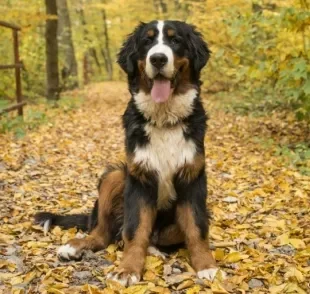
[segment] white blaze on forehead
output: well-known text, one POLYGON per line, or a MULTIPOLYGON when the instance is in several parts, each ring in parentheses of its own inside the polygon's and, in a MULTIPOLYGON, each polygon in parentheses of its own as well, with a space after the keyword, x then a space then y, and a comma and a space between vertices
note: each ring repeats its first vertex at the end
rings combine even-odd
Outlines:
POLYGON ((164 42, 164 36, 163 31, 164 25, 164 21, 158 21, 158 23, 157 27, 159 32, 158 37, 158 44, 163 44, 164 42))
POLYGON ((162 68, 160 73, 167 78, 172 78, 174 73, 174 57, 172 49, 168 46, 169 45, 164 44, 164 30, 165 22, 163 21, 158 21, 157 26, 158 33, 156 43, 149 51, 147 55, 146 62, 146 73, 150 79, 154 78, 155 76, 158 72, 154 68, 150 62, 150 58, 152 54, 160 53, 165 54, 168 60, 167 64, 162 68))

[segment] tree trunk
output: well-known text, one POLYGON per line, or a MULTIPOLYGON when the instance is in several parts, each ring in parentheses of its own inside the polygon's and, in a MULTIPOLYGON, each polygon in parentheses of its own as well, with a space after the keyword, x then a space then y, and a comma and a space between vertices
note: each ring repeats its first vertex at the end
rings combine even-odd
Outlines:
POLYGON ((64 52, 64 56, 65 64, 61 71, 64 84, 66 88, 72 89, 78 87, 78 69, 72 37, 71 22, 67 2, 67 0, 57 0, 57 6, 59 14, 59 21, 58 32, 60 44, 60 48, 64 52))
POLYGON ((91 56, 94 60, 99 70, 100 73, 101 71, 101 66, 95 49, 91 44, 91 40, 90 40, 88 31, 86 25, 87 25, 83 9, 79 9, 78 11, 82 25, 83 25, 83 30, 84 38, 87 43, 87 49, 84 53, 84 63, 83 67, 84 71, 83 74, 84 80, 84 84, 88 84, 90 80, 91 68, 90 58, 91 56))
POLYGON ((53 17, 52 19, 46 19, 46 30, 45 34, 46 46, 46 64, 47 86, 46 93, 47 99, 52 100, 59 100, 59 94, 60 90, 59 86, 58 63, 58 53, 57 32, 57 28, 58 24, 57 17, 57 9, 56 0, 45 0, 46 10, 46 14, 53 17))
POLYGON ((155 8, 156 13, 160 15, 160 14, 164 14, 167 13, 168 9, 167 4, 162 0, 154 0, 153 3, 153 4, 155 8))
POLYGON ((174 0, 174 6, 175 12, 179 12, 178 11, 181 7, 181 5, 179 1, 180 0, 174 0))
POLYGON ((88 52, 84 53, 83 60, 83 81, 84 85, 87 85, 89 82, 89 75, 91 71, 90 65, 89 62, 88 53, 86 53, 88 52))
POLYGON ((105 61, 106 69, 108 77, 108 80, 112 80, 113 74, 113 69, 110 51, 109 44, 109 35, 108 31, 106 15, 106 12, 103 8, 102 13, 103 21, 105 40, 105 50, 101 49, 102 54, 105 61))
POLYGON ((98 68, 100 74, 101 72, 101 66, 97 53, 96 49, 94 47, 90 47, 89 50, 90 55, 91 55, 95 62, 98 68))

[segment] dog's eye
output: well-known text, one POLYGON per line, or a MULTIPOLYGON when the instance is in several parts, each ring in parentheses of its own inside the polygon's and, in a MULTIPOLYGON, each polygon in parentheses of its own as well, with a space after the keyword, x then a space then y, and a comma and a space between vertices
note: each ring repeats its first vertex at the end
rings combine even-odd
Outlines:
POLYGON ((147 39, 144 39, 144 45, 148 45, 152 44, 153 40, 149 38, 145 38, 147 39))
POLYGON ((180 44, 180 40, 177 38, 172 38, 171 40, 171 44, 176 45, 180 44))

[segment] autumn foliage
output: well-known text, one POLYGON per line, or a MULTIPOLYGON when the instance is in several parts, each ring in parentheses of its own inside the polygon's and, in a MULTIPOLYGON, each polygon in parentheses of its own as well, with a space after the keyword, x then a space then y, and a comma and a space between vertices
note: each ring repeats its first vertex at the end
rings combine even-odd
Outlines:
MULTIPOLYGON (((46 85, 45 20, 54 18, 46 14, 43 0, 7 0, 0 3, 0 19, 22 26, 20 50, 24 68, 22 72, 23 91, 27 105, 23 119, 12 114, 0 116, 0 293, 71 293, 109 294, 116 293, 189 293, 269 293, 274 294, 291 293, 310 294, 310 213, 309 209, 310 181, 310 29, 310 0, 222 0, 155 0, 151 1, 131 0, 67 0, 74 51, 70 51, 76 61, 72 66, 75 74, 65 80, 68 65, 67 44, 68 31, 61 31, 58 36, 60 85, 62 90, 60 102, 51 105, 45 102, 46 85), (120 263, 123 248, 121 242, 97 253, 87 252, 81 262, 61 263, 54 254, 59 246, 80 233, 76 229, 64 230, 57 226, 45 234, 40 226, 32 224, 32 216, 42 210, 60 213, 80 213, 89 211, 97 197, 96 184, 105 164, 125 159, 121 117, 129 97, 124 75, 115 62, 117 53, 123 40, 141 20, 168 19, 185 20, 196 25, 203 34, 212 51, 211 59, 203 75, 202 99, 210 117, 205 143, 208 178, 208 201, 212 215, 210 235, 212 251, 223 274, 219 274, 213 283, 197 279, 190 264, 187 250, 183 249, 161 257, 148 255, 142 282, 126 289, 104 277, 120 263)), ((14 76, 11 71, 0 71, 0 110, 14 100, 14 76)), ((11 31, 0 27, 0 64, 10 64, 13 57, 11 31)))
MULTIPOLYGON (((278 293, 308 293, 310 244, 309 233, 309 176, 301 175, 292 165, 288 166, 284 158, 275 156, 276 144, 263 145, 256 139, 260 137, 287 140, 296 140, 302 136, 302 130, 291 133, 297 125, 285 123, 285 132, 274 133, 284 123, 275 115, 269 120, 226 113, 218 108, 214 102, 205 101, 205 106, 211 116, 208 133, 205 143, 209 188, 209 207, 213 217, 210 236, 213 253, 221 270, 227 274, 225 281, 220 274, 213 283, 197 279, 189 261, 188 251, 183 249, 165 257, 148 256, 143 277, 143 283, 125 289, 116 282, 106 280, 106 275, 118 265, 122 254, 122 244, 113 245, 95 254, 88 251, 81 262, 60 263, 55 253, 58 246, 65 243, 77 234, 76 229, 63 230, 57 226, 44 236, 43 228, 32 223, 32 217, 35 212, 45 210, 60 213, 80 213, 89 211, 97 197, 96 186, 98 177, 107 163, 125 159, 123 144, 121 117, 128 99, 126 83, 111 82, 88 86, 84 93, 88 103, 70 110, 62 107, 48 111, 48 122, 30 133, 21 140, 13 140, 12 134, 0 135, 0 197, 1 201, 0 240, 0 292, 12 289, 13 293, 125 293, 129 294, 140 293, 278 293)), ((77 100, 78 92, 71 92, 71 100, 77 100)))
MULTIPOLYGON (((269 110, 277 107, 292 108, 299 119, 309 119, 310 111, 310 71, 309 67, 310 37, 310 13, 308 0, 269 1, 265 0, 253 1, 238 0, 224 1, 197 1, 193 0, 175 1, 150 1, 122 0, 113 1, 93 0, 89 1, 81 0, 77 1, 67 0, 71 23, 73 40, 78 67, 80 83, 110 79, 124 79, 115 62, 117 52, 125 36, 132 31, 139 21, 148 21, 152 19, 182 19, 194 24, 203 32, 213 52, 212 58, 204 79, 206 88, 218 92, 237 91, 244 107, 251 111, 255 108, 269 110), (85 70, 89 71, 85 82, 85 70)), ((19 24, 23 27, 21 53, 25 68, 23 75, 24 89, 29 100, 33 100, 45 93, 45 60, 44 27, 45 21, 49 16, 45 14, 44 3, 38 0, 30 0, 26 2, 12 0, 0 6, 0 10, 4 20, 19 24)), ((10 46, 10 32, 1 28, 0 57, 0 64, 7 63, 12 57, 10 46)), ((0 85, 0 97, 8 99, 13 96, 13 76, 8 72, 4 72, 0 85)), ((60 55, 59 68, 64 70, 66 63, 63 40, 59 35, 60 55)))

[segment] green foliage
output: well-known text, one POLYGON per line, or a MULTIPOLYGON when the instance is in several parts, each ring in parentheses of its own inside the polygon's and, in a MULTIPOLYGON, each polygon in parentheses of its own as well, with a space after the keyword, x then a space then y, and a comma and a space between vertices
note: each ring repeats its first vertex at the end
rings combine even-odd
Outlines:
POLYGON ((279 146, 276 151, 276 155, 281 156, 283 156, 287 158, 289 162, 299 169, 302 173, 306 175, 310 175, 310 167, 308 163, 310 162, 310 147, 309 143, 304 142, 292 145, 279 146))
POLYGON ((84 97, 79 94, 78 95, 70 96, 65 95, 61 96, 61 98, 57 103, 56 107, 60 107, 65 112, 77 109, 84 103, 84 97))
MULTIPOLYGON (((42 1, 38 0, 20 1, 12 0, 0 5, 0 12, 2 20, 16 24, 23 28, 19 34, 20 38, 20 57, 24 65, 22 72, 22 81, 23 95, 29 99, 34 100, 45 93, 45 57, 44 34, 44 27, 46 16, 44 13, 44 7, 42 1)), ((0 27, 0 64, 12 64, 14 59, 13 56, 13 46, 12 33, 10 29, 0 27)), ((4 97, 8 99, 13 100, 15 96, 15 81, 14 70, 0 71, 1 76, 0 87, 0 100, 4 97)))
MULTIPOLYGON (((113 0, 109 1, 99 0, 67 0, 72 26, 73 41, 79 69, 79 83, 82 84, 85 67, 85 55, 88 61, 89 80, 95 82, 107 79, 109 75, 106 71, 103 51, 106 50, 103 10, 105 12, 109 38, 109 45, 113 68, 113 79, 124 79, 124 75, 115 62, 117 53, 126 35, 132 31, 139 21, 148 21, 154 19, 180 19, 195 24, 203 33, 213 52, 207 71, 202 76, 207 88, 217 84, 221 90, 241 93, 236 106, 239 111, 256 113, 280 107, 291 109, 296 113, 297 118, 310 120, 310 21, 309 0, 263 0, 249 1, 245 0, 203 1, 190 0, 176 1, 154 1, 152 6, 148 1, 128 0, 113 0)), ((0 13, 4 16, 4 20, 21 25, 21 57, 25 66, 22 75, 24 95, 30 100, 34 101, 45 93, 45 43, 44 36, 46 19, 44 3, 39 0, 20 1, 10 0, 0 6, 0 13)), ((13 57, 11 30, 0 28, 0 64, 10 63, 13 57)), ((14 98, 14 75, 12 71, 3 71, 0 83, 0 98, 10 99, 14 98)), ((60 43, 59 67, 61 70, 66 62, 60 43)))
POLYGON ((1 101, 0 99, 0 111, 8 106, 10 102, 9 101, 9 100, 2 99, 1 101))
MULTIPOLYGON (((27 132, 33 130, 37 128, 41 125, 49 122, 49 119, 55 115, 57 115, 57 111, 66 112, 73 111, 79 108, 84 102, 84 97, 80 94, 75 95, 66 95, 62 96, 60 101, 55 102, 53 101, 51 102, 42 98, 37 99, 36 104, 27 105, 24 109, 24 117, 15 116, 13 113, 8 113, 0 116, 0 133, 12 132, 16 138, 21 138, 25 136, 27 132)), ((1 99, 0 101, 0 110, 1 108, 1 99)), ((3 105, 4 108, 7 104, 3 105)))
POLYGON ((255 137, 253 141, 260 144, 264 149, 273 150, 274 155, 282 157, 284 162, 288 165, 292 165, 304 175, 310 175, 310 144, 306 142, 302 142, 291 144, 281 144, 277 143, 274 139, 270 138, 266 139, 265 137, 255 137))
MULTIPOLYGON (((219 68, 222 75, 221 81, 229 84, 229 89, 241 92, 244 99, 243 104, 248 110, 279 107, 293 108, 297 118, 310 120, 310 33, 309 29, 310 21, 310 10, 296 2, 288 1, 287 7, 281 7, 281 1, 272 11, 263 9, 257 12, 243 10, 239 8, 232 9, 229 18, 222 19, 227 33, 227 43, 219 46, 212 62, 211 72, 219 68), (265 103, 266 107, 262 107, 265 103)), ((215 81, 211 78, 210 84, 215 81)), ((216 76, 217 82, 220 77, 216 76)))
POLYGON ((8 114, 2 116, 0 122, 0 133, 13 132, 16 138, 21 138, 25 136, 27 130, 32 130, 36 128, 43 123, 47 122, 47 118, 45 112, 41 112, 43 111, 29 109, 26 113, 25 117, 23 118, 19 116, 15 117, 13 117, 8 114))

